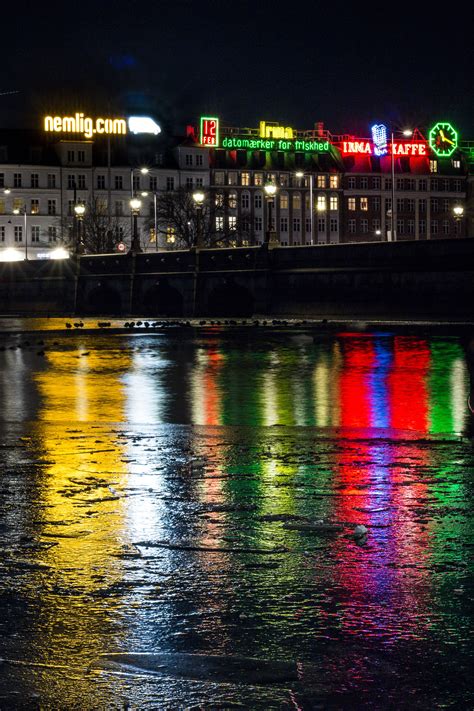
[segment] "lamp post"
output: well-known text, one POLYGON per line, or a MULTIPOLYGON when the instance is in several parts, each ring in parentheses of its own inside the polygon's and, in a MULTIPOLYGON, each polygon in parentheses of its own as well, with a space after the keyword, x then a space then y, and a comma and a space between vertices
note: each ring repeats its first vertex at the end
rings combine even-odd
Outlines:
POLYGON ((464 207, 458 204, 453 207, 453 213, 455 221, 456 227, 456 234, 460 234, 461 230, 461 221, 464 215, 464 207))
MULTIPOLYGON (((313 191, 313 174, 309 173, 310 202, 310 242, 312 246, 314 243, 314 226, 313 228, 314 220, 314 214, 313 191)), ((299 178, 303 178, 305 174, 301 171, 297 171, 295 175, 299 178)))
MULTIPOLYGON (((390 224, 391 228, 390 233, 390 240, 386 241, 396 241, 397 237, 397 220, 395 199, 395 171, 394 148, 394 132, 392 127, 391 134, 391 165, 392 191, 392 204, 390 214, 391 219, 390 224)), ((402 133, 404 137, 409 137, 413 135, 413 130, 409 129, 405 129, 402 133)))
POLYGON ((133 234, 131 243, 130 252, 134 253, 138 253, 142 252, 138 232, 138 225, 137 221, 140 210, 142 204, 140 199, 134 197, 130 201, 130 206, 132 215, 133 223, 133 234))
POLYGON ((276 233, 273 229, 272 206, 274 203, 274 199, 277 192, 277 186, 273 183, 267 183, 264 187, 265 197, 267 205, 267 226, 265 242, 269 248, 278 245, 278 241, 276 233))
POLYGON ((83 254, 85 250, 85 247, 83 239, 83 221, 86 209, 85 205, 82 203, 78 203, 74 205, 74 210, 77 228, 76 233, 76 237, 74 247, 74 254, 83 254))
POLYGON ((196 231, 195 248, 198 249, 202 248, 202 212, 205 196, 202 191, 195 191, 192 196, 196 207, 196 231))

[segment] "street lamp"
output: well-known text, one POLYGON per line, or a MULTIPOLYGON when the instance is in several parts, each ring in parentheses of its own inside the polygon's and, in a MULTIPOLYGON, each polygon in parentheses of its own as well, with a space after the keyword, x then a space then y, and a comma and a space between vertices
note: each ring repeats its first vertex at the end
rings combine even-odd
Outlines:
POLYGON ((265 241, 268 246, 275 246, 278 242, 276 233, 273 229, 272 208, 277 190, 277 186, 273 183, 267 183, 264 187, 265 197, 266 199, 268 216, 267 225, 266 237, 265 241))
POLYGON ((196 208, 197 213, 196 214, 196 238, 195 247, 198 249, 202 247, 201 243, 202 239, 201 221, 203 204, 205 199, 205 196, 203 192, 198 190, 193 193, 192 195, 196 208))
MULTIPOLYGON (((314 243, 313 234, 314 236, 313 226, 313 222, 314 218, 313 213, 313 174, 309 172, 309 178, 310 184, 309 182, 310 192, 310 229, 311 235, 310 242, 312 246, 314 243)), ((295 175, 299 178, 303 178, 305 174, 301 171, 297 171, 295 175)))
MULTIPOLYGON (((396 218, 395 191, 395 172, 394 149, 394 132, 392 127, 391 134, 391 165, 392 187, 392 205, 390 213, 391 222, 390 223, 391 228, 390 233, 390 240, 395 242, 397 238, 396 223, 396 218)), ((413 130, 409 129, 406 129, 402 131, 403 136, 408 137, 413 136, 413 130)))
POLYGON ((140 199, 134 197, 130 201, 130 206, 132 215, 133 223, 133 235, 131 245, 130 252, 134 253, 138 253, 142 252, 138 232, 138 227, 137 220, 140 209, 142 204, 140 199))
POLYGON ((86 206, 82 203, 78 203, 74 205, 74 210, 77 228, 76 229, 76 236, 75 240, 74 249, 75 254, 83 254, 85 250, 85 247, 83 239, 83 221, 86 210, 86 206))
POLYGON ((461 233, 461 221, 464 215, 464 207, 458 204, 453 207, 453 211, 455 222, 455 234, 458 235, 461 233))

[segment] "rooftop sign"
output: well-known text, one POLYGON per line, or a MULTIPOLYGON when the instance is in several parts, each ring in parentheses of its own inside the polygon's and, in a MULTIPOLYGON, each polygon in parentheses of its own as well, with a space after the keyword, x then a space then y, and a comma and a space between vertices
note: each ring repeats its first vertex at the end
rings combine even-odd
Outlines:
MULTIPOLYGON (((379 156, 382 155, 391 155, 392 151, 392 144, 390 141, 386 144, 385 153, 377 152, 380 149, 370 141, 366 139, 353 138, 347 141, 343 141, 338 145, 343 155, 353 155, 362 154, 379 156)), ((428 156, 428 147, 426 141, 394 141, 393 146, 393 156, 428 156)))
POLYGON ((313 140, 295 139, 297 140, 254 138, 250 136, 225 136, 222 141, 222 147, 231 150, 237 149, 267 151, 297 152, 326 153, 330 150, 330 143, 326 140, 319 141, 313 140))
POLYGON ((43 122, 44 131, 56 133, 77 133, 88 139, 92 138, 95 135, 126 135, 128 130, 134 134, 150 133, 156 135, 162 131, 160 127, 151 117, 136 116, 132 116, 128 118, 108 118, 96 117, 98 118, 87 117, 81 112, 68 116, 55 116, 49 115, 44 117, 43 122))

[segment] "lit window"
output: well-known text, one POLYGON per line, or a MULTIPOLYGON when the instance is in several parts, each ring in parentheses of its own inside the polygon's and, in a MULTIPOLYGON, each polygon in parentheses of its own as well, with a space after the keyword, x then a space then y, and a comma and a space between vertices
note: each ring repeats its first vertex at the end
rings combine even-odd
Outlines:
POLYGON ((317 199, 317 210, 320 211, 325 211, 327 206, 326 203, 326 196, 323 194, 318 194, 317 199))
POLYGON ((174 227, 170 226, 169 225, 166 229, 166 235, 165 239, 168 244, 174 244, 176 240, 176 231, 174 227))
POLYGON ((326 176, 324 175, 318 175, 317 178, 317 188, 323 188, 323 190, 326 186, 326 176))
POLYGON ((224 193, 220 192, 217 192, 215 198, 215 204, 217 208, 223 208, 224 204, 224 193))
POLYGON ((228 184, 231 185, 237 185, 237 175, 239 175, 235 172, 229 172, 228 175, 228 184))
POLYGON ((241 185, 244 186, 249 186, 250 184, 250 175, 248 172, 245 172, 241 173, 241 185))
POLYGON ((438 171, 438 164, 437 160, 435 160, 431 159, 429 163, 430 167, 430 172, 433 173, 437 173, 438 171))
POLYGON ((337 175, 331 175, 330 178, 330 187, 331 189, 335 189, 338 188, 338 183, 339 183, 337 175))
POLYGON ((224 217, 222 216, 216 216, 215 221, 216 231, 223 231, 224 227, 224 217))
POLYGON ((13 203, 13 208, 14 212, 22 212, 23 210, 24 203, 22 198, 14 198, 13 203))
POLYGON ((234 214, 233 216, 229 216, 228 219, 229 230, 234 231, 236 230, 237 226, 237 218, 234 214))
POLYGON ((254 176, 254 185, 257 186, 262 186, 263 184, 263 174, 261 173, 255 173, 254 176))
POLYGON ((459 160, 453 160, 453 168, 456 169, 460 169, 461 167, 461 161, 459 160))
POLYGON ((223 185, 225 176, 224 173, 219 171, 214 174, 214 181, 216 185, 223 185))
POLYGON ((355 211, 356 209, 356 199, 351 197, 352 198, 348 198, 348 209, 351 211, 355 211))
POLYGON ((366 197, 361 197, 360 200, 360 209, 364 211, 367 211, 368 209, 368 198, 366 197))
POLYGON ((288 209, 289 204, 288 193, 284 192, 283 191, 280 195, 280 209, 288 209))
POLYGON ((331 196, 330 197, 330 210, 333 211, 338 210, 338 196, 334 195, 333 195, 331 196))
POLYGON ((37 199, 31 199, 30 204, 30 210, 31 214, 39 214, 39 200, 37 199))
POLYGON ((233 191, 229 193, 228 200, 228 205, 230 209, 236 209, 237 207, 237 193, 233 191))

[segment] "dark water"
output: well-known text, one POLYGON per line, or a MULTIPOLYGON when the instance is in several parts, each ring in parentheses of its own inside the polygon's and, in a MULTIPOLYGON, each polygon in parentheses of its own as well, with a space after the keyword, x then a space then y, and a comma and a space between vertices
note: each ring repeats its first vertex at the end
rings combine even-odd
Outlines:
MULTIPOLYGON (((472 634, 472 498, 474 458, 467 401, 470 384, 463 341, 455 335, 420 332, 325 332, 243 329, 169 329, 152 334, 71 333, 65 330, 0 335, 0 452, 0 708, 155 709, 472 708, 470 638, 472 634), (111 653, 154 653, 155 657, 110 657, 111 653), (356 523, 369 529, 365 538, 353 538, 356 523)), ((16 323, 26 329, 42 324, 16 323)))

